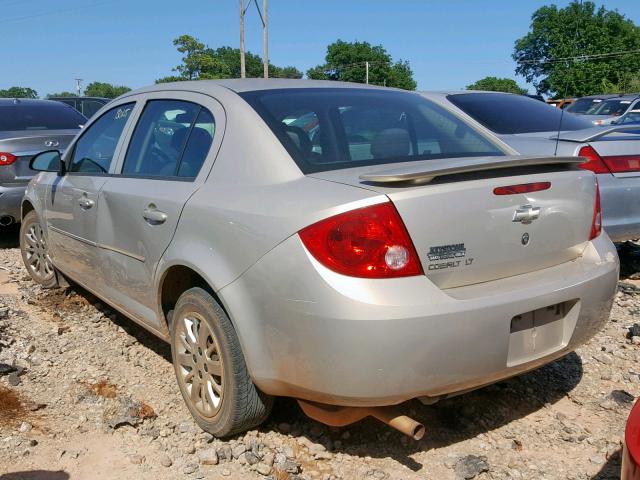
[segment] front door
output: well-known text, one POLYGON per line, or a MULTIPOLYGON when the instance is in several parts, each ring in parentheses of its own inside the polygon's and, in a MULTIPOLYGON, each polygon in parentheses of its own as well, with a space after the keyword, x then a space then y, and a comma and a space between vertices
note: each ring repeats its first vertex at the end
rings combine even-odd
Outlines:
POLYGON ((96 237, 96 223, 99 206, 99 192, 107 180, 109 172, 120 146, 122 136, 134 104, 128 103, 109 110, 94 122, 89 125, 72 147, 66 158, 67 172, 64 176, 56 178, 46 199, 47 222, 51 256, 54 263, 62 272, 90 288, 99 280, 100 265, 96 237))
POLYGON ((173 237, 184 205, 202 183, 211 165, 213 154, 209 155, 217 127, 210 109, 194 101, 158 99, 151 98, 146 102, 129 142, 119 173, 109 178, 100 193, 101 208, 98 213, 98 239, 103 249, 107 296, 135 317, 161 331, 157 316, 157 293, 153 287, 156 266, 173 237))

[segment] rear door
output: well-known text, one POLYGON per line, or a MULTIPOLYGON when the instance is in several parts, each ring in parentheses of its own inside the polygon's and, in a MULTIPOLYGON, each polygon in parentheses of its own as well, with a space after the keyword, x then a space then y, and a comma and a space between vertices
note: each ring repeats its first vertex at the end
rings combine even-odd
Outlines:
POLYGON ((46 213, 51 254, 56 266, 75 280, 96 291, 100 291, 100 264, 98 246, 96 239, 96 219, 99 208, 98 193, 115 165, 114 161, 121 147, 123 135, 135 104, 131 103, 124 103, 106 112, 83 132, 66 156, 67 173, 55 180, 46 197, 46 213))
POLYGON ((97 236, 103 251, 106 295, 136 318, 157 328, 157 301, 154 289, 154 275, 158 262, 172 239, 184 205, 205 180, 213 162, 224 126, 223 110, 215 100, 204 95, 185 92, 171 92, 170 97, 165 93, 159 92, 144 96, 145 103, 130 138, 117 174, 109 178, 100 193, 101 208, 98 213, 97 236))

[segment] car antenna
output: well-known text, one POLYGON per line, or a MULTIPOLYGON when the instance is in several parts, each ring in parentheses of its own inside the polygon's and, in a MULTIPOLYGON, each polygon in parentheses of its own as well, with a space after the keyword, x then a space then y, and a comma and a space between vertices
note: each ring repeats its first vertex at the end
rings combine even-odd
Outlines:
MULTIPOLYGON (((564 109, 561 109, 561 115, 559 121, 557 134, 556 139, 554 152, 554 156, 557 156, 557 152, 559 144, 561 130, 564 113, 564 109)), ((575 53, 579 31, 579 14, 576 18, 576 25, 574 39, 574 55, 575 53)), ((566 98, 568 92, 569 84, 569 78, 567 78, 565 85, 564 93, 563 98, 566 98)), ((572 59, 570 57, 567 61, 567 65, 568 69, 571 64, 572 59)), ((580 0, 580 9, 582 9, 583 1, 584 0, 580 0)))

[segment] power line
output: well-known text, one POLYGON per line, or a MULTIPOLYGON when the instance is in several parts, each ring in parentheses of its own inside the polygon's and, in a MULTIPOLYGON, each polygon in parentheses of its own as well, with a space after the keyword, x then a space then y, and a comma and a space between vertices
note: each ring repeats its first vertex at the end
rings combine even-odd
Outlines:
POLYGON ((561 57, 537 60, 516 60, 517 63, 526 64, 538 64, 557 63, 573 61, 581 61, 601 59, 627 55, 640 55, 640 48, 635 50, 631 50, 614 52, 595 54, 578 55, 569 57, 561 57))

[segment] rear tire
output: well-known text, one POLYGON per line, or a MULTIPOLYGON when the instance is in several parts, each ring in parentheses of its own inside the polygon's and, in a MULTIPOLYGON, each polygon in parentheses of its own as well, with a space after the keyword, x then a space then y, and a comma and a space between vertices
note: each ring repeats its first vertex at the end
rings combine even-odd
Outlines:
POLYGON ((36 211, 30 211, 24 218, 21 223, 20 230, 20 248, 23 261, 28 273, 35 282, 46 288, 52 288, 58 286, 57 275, 48 251, 48 245, 46 235, 38 217, 36 211))
POLYGON ((201 428, 217 437, 225 437, 248 430, 261 424, 269 415, 273 404, 273 398, 259 391, 250 378, 236 332, 224 310, 209 293, 200 288, 193 288, 183 293, 179 298, 172 316, 170 328, 172 359, 180 391, 191 414, 201 428))

